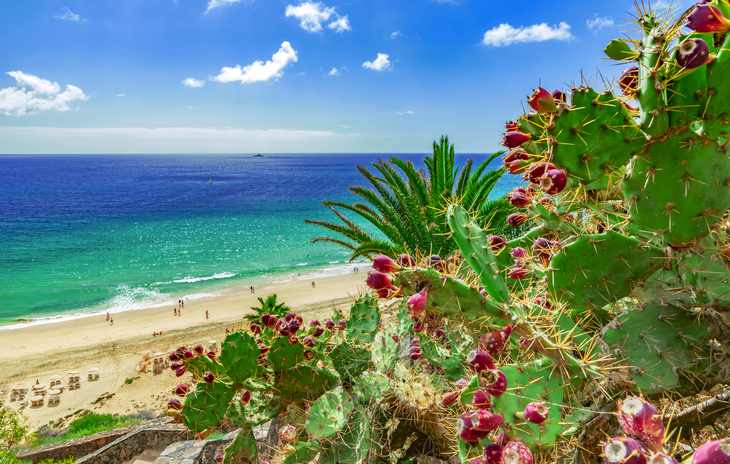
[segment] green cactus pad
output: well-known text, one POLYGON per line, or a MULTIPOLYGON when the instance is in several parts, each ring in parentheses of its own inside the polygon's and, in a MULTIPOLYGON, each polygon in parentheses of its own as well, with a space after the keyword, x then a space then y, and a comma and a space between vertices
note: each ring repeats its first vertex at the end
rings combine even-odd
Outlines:
POLYGON ((279 393, 282 398, 296 402, 301 402, 307 400, 311 401, 316 399, 325 392, 334 388, 339 380, 339 376, 329 369, 320 368, 311 366, 301 365, 295 368, 287 370, 281 374, 278 384, 280 389, 279 393))
POLYGON ((713 224, 721 218, 730 205, 730 160, 717 142, 699 138, 691 132, 669 136, 662 144, 661 149, 653 150, 637 158, 632 167, 632 174, 621 183, 632 223, 638 230, 650 235, 655 234, 674 246, 681 246, 697 238, 709 234, 713 224))
POLYGON ((488 437, 476 443, 472 443, 462 440, 458 440, 458 455, 459 459, 462 464, 471 464, 471 460, 478 459, 483 461, 484 457, 484 447, 488 444, 492 443, 488 437))
POLYGON ((480 379, 478 375, 475 375, 470 378, 468 385, 460 392, 460 402, 463 404, 470 404, 473 402, 474 394, 477 390, 483 389, 480 379))
POLYGON ((368 371, 359 376, 352 388, 352 393, 358 397, 362 403, 368 403, 388 395, 392 391, 389 380, 383 373, 372 371, 368 371))
POLYGON ((558 371, 551 362, 546 359, 542 359, 523 365, 509 365, 501 366, 500 370, 505 374, 508 384, 508 391, 501 396, 493 398, 494 404, 494 412, 503 415, 504 423, 511 426, 511 434, 520 441, 534 449, 541 447, 547 447, 558 441, 559 435, 565 428, 561 416, 561 407, 564 397, 564 388, 567 383, 565 379, 561 379, 558 371), (546 422, 540 425, 531 424, 517 418, 514 413, 524 410, 528 403, 542 401, 550 408, 546 422))
POLYGON ((360 297, 351 308, 349 317, 346 324, 347 336, 347 340, 354 343, 362 343, 366 344, 372 342, 376 335, 380 319, 380 311, 378 307, 377 299, 371 295, 366 295, 360 297))
POLYGON ((343 342, 330 352, 331 361, 335 369, 343 380, 348 380, 357 377, 363 372, 369 369, 372 365, 372 353, 363 347, 347 342, 343 342))
POLYGON ((438 406, 440 399, 436 397, 435 393, 423 385, 412 381, 403 381, 395 382, 394 391, 396 396, 403 404, 420 412, 428 411, 438 406))
MULTIPOLYGON (((726 95, 730 87, 728 83, 727 76, 728 63, 730 60, 730 36, 726 36, 725 40, 720 50, 717 54, 717 59, 713 62, 700 68, 703 71, 706 66, 707 89, 713 93, 707 100, 706 110, 702 112, 705 119, 702 130, 705 135, 711 139, 715 139, 719 137, 726 137, 730 132, 729 128, 730 124, 730 105, 722 95, 726 95)), ((714 42, 710 40, 706 40, 708 44, 711 48, 714 42)))
POLYGON ((221 362, 226 368, 229 376, 234 383, 240 384, 251 376, 255 375, 257 368, 257 362, 260 354, 260 350, 254 338, 246 332, 234 332, 227 336, 222 345, 222 351, 220 357, 221 362))
POLYGON ((326 393, 319 397, 310 407, 305 425, 311 436, 315 439, 324 439, 332 437, 341 430, 347 422, 348 418, 354 407, 355 406, 341 386, 326 393))
POLYGON ((242 382, 242 385, 245 389, 258 392, 267 391, 274 387, 275 381, 274 371, 271 369, 264 369, 259 366, 257 370, 257 376, 248 378, 242 382))
POLYGON ((619 362, 629 364, 637 388, 647 395, 677 386, 679 382, 679 370, 687 368, 694 359, 690 344, 703 345, 710 337, 707 326, 700 324, 684 310, 669 306, 646 306, 642 309, 626 310, 619 314, 615 320, 604 329, 603 339, 619 362))
POLYGON ((372 355, 372 360, 376 369, 382 372, 386 372, 391 370, 397 358, 399 350, 399 343, 396 343, 393 339, 394 333, 390 332, 391 328, 387 327, 385 330, 378 332, 370 348, 372 355))
POLYGON ((315 441, 307 442, 300 441, 296 446, 293 454, 285 456, 282 461, 283 464, 305 464, 311 462, 319 451, 320 447, 319 443, 315 441))
POLYGON ((446 376, 453 380, 457 380, 463 376, 465 372, 462 364, 465 360, 465 355, 459 352, 453 353, 435 343, 433 339, 424 334, 420 339, 420 347, 425 358, 434 365, 443 369, 446 376))
POLYGON ((283 409, 283 405, 280 397, 269 393, 253 393, 248 404, 240 405, 240 398, 238 397, 232 402, 228 409, 227 414, 228 419, 235 424, 244 427, 254 427, 265 423, 279 415, 283 409))
MULTIPOLYGON (((405 296, 399 303, 397 307, 397 323, 396 334, 402 339, 407 333, 411 331, 414 322, 408 313, 407 300, 409 299, 405 296)), ((396 279, 399 277, 396 275, 396 279)))
POLYGON ((637 54, 635 50, 625 41, 620 39, 613 39, 604 49, 605 54, 610 58, 614 60, 620 61, 633 59, 637 54))
POLYGON ((183 421, 188 428, 194 432, 202 432, 208 427, 216 425, 223 417, 227 409, 227 404, 233 397, 235 393, 235 388, 231 385, 220 381, 216 381, 211 384, 204 382, 198 383, 195 389, 187 395, 182 412, 183 421))
POLYGON ((661 250, 643 245, 639 240, 612 231, 599 235, 581 235, 563 251, 554 256, 550 265, 553 271, 548 277, 548 285, 551 294, 572 308, 599 308, 629 295, 635 285, 663 266, 663 254, 661 250))
POLYGON ((304 349, 301 343, 299 342, 295 345, 290 344, 288 337, 279 337, 271 343, 271 348, 267 355, 270 367, 275 371, 284 371, 292 368, 303 361, 304 359, 303 355, 304 349))
POLYGON ((255 462, 258 454, 256 442, 253 432, 250 428, 241 428, 237 433, 233 441, 226 447, 224 459, 224 463, 228 464, 245 461, 250 462, 255 462))
POLYGON ((353 412, 343 433, 337 436, 329 445, 324 447, 318 463, 323 464, 364 464, 369 461, 368 458, 370 452, 371 424, 364 409, 358 405, 353 412))
POLYGON ((212 372, 218 380, 224 380, 229 378, 226 367, 221 364, 221 363, 213 361, 206 356, 197 356, 197 357, 187 360, 186 364, 189 372, 193 374, 195 377, 200 378, 208 372, 212 372))

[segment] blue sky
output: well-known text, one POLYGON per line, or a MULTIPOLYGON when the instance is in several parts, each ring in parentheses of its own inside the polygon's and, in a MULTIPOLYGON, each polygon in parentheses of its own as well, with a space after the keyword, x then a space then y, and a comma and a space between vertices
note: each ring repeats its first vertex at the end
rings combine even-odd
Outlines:
MULTIPOLYGON (((492 0, 326 0, 322 2, 275 0, 34 0, 0 2, 0 149, 0 153, 72 153, 427 152, 433 140, 447 133, 460 153, 492 152, 498 149, 504 121, 520 115, 526 96, 537 86, 565 89, 583 73, 594 78, 599 71, 609 79, 622 71, 601 58, 605 43, 624 34, 624 20, 633 9, 632 0, 589 1, 579 0, 508 2, 492 0)), ((690 0, 679 0, 679 8, 689 6, 690 0)))

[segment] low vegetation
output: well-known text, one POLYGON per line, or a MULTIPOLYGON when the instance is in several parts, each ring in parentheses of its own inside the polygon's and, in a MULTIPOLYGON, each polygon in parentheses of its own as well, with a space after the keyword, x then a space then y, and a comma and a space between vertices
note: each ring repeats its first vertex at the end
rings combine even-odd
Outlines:
POLYGON ((73 421, 67 429, 59 430, 55 430, 48 427, 42 427, 39 431, 36 438, 32 442, 32 446, 39 446, 82 437, 131 425, 141 422, 143 420, 137 416, 131 416, 115 414, 103 414, 89 413, 73 421))

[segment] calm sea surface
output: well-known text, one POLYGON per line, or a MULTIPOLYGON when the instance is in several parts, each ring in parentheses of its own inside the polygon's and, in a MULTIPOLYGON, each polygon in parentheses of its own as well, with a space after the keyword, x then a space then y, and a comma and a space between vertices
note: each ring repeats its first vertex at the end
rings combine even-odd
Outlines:
MULTIPOLYGON (((299 273, 306 279, 351 272, 347 251, 335 245, 309 242, 311 238, 326 235, 325 229, 303 223, 305 219, 334 220, 335 216, 320 203, 325 200, 357 201, 347 187, 366 183, 355 167, 390 155, 350 154, 346 155, 267 155, 259 159, 248 155, 173 155, 0 156, 0 326, 17 327, 20 320, 47 322, 103 311, 115 312, 167 304, 180 298, 193 299, 218 293, 230 286, 248 286, 258 282, 292 280, 299 273)), ((419 164, 424 155, 397 155, 419 164)), ((461 165, 469 156, 481 161, 487 155, 463 155, 457 160, 461 165)), ((492 197, 505 193, 508 187, 500 184, 492 197)))

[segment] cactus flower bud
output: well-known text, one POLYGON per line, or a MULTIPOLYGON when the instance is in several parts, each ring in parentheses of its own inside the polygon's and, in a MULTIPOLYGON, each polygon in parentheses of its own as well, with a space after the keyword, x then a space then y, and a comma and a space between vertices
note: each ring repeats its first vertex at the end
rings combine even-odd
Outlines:
POLYGON ((215 361, 216 361, 217 357, 217 353, 216 355, 215 351, 210 351, 207 354, 207 356, 210 360, 215 361))
POLYGON ((530 204, 530 200, 526 194, 517 192, 510 192, 507 197, 508 201, 514 206, 518 208, 524 207, 530 204))
POLYGON ((496 444, 498 444, 504 447, 505 446, 509 443, 511 442, 511 438, 505 433, 503 432, 497 437, 496 444))
POLYGON ((645 400, 638 397, 630 397, 621 402, 617 416, 620 424, 626 434, 639 440, 651 451, 656 452, 662 452, 662 443, 664 435, 664 426, 660 414, 655 407, 645 400))
POLYGON ((439 328, 438 328, 434 330, 433 334, 433 338, 440 338, 444 335, 445 331, 443 329, 439 328))
POLYGON ((329 320, 325 322, 325 326, 327 330, 334 330, 335 328, 335 323, 331 320, 329 320))
POLYGON ((171 370, 175 371, 180 368, 183 367, 183 364, 178 362, 172 362, 170 366, 171 370))
POLYGON ((300 321, 296 319, 292 319, 287 325, 291 334, 296 334, 296 333, 299 329, 301 327, 301 323, 300 321))
POLYGON ((252 395, 250 391, 246 390, 243 394, 240 401, 241 404, 247 404, 251 399, 251 397, 252 395))
POLYGON ((311 348, 315 346, 316 345, 316 341, 314 337, 312 336, 307 336, 302 339, 302 344, 304 347, 311 348))
POLYGON ((718 8, 714 6, 706 4, 698 4, 687 18, 687 27, 697 32, 704 33, 725 32, 730 30, 730 22, 726 19, 718 8))
POLYGON ((394 342, 396 343, 400 343, 400 340, 398 335, 397 334, 393 334, 391 337, 394 342))
POLYGON ((397 272, 401 267, 393 261, 390 257, 383 255, 378 255, 373 259, 372 267, 374 270, 386 273, 390 273, 397 272))
POLYGON ((291 336, 291 332, 289 328, 288 322, 284 319, 279 319, 276 324, 276 329, 279 333, 282 336, 287 337, 291 336))
POLYGON ((398 259, 398 263, 402 266, 407 267, 412 267, 416 266, 416 263, 414 259, 409 255, 405 253, 399 255, 398 259))
POLYGON ((203 376, 203 380, 208 383, 213 383, 215 379, 215 377, 213 373, 212 372, 208 372, 203 376))
POLYGON ((522 443, 516 442, 511 442, 504 447, 502 458, 502 464, 533 464, 533 457, 531 452, 527 446, 522 443))
POLYGON ((493 360, 491 355, 486 351, 478 348, 471 351, 467 356, 467 361, 474 372, 478 373, 486 369, 496 369, 496 366, 493 360))
POLYGON ((641 443, 634 439, 622 437, 617 437, 607 441, 604 445, 603 450, 604 460, 606 464, 646 464, 646 455, 648 451, 641 443))
POLYGON ((481 341, 489 355, 495 355, 503 349, 507 342, 512 332, 512 326, 508 325, 507 327, 497 331, 488 332, 482 335, 481 341))
POLYGON ((555 101, 559 102, 563 102, 567 103, 567 97, 562 91, 558 90, 555 90, 551 92, 551 94, 555 100, 555 101))
POLYGON ((688 69, 694 69, 707 63, 710 58, 710 52, 708 44, 702 38, 688 38, 681 43, 677 49, 676 59, 679 66, 688 69))
POLYGON ((446 407, 447 407, 453 404, 459 399, 460 395, 460 391, 456 390, 458 391, 450 392, 449 392, 443 395, 442 400, 442 405, 446 407))
POLYGON ((175 399, 171 399, 168 403, 168 409, 177 410, 182 410, 183 406, 181 402, 179 400, 175 399))
POLYGON ((487 409, 485 410, 491 409, 493 405, 492 402, 491 397, 492 396, 481 390, 474 391, 472 406, 477 409, 487 409))
POLYGON ((292 345, 297 345, 298 341, 298 337, 294 336, 291 336, 289 339, 289 343, 292 345))
POLYGON ((691 461, 692 464, 730 464, 730 443, 726 440, 718 440, 706 443, 702 445, 696 450, 692 456, 691 461))
POLYGON ((504 157, 503 161, 505 166, 509 166, 513 161, 524 160, 530 160, 530 154, 525 150, 521 148, 517 148, 512 150, 504 157))
POLYGON ((314 358, 314 354, 313 352, 309 350, 305 350, 303 353, 303 356, 305 360, 311 360, 314 358))
POLYGON ((488 436, 489 432, 474 430, 470 414, 464 412, 458 420, 456 430, 461 439, 465 441, 474 443, 479 441, 488 436))
POLYGON ((490 432, 497 429, 503 423, 503 416, 500 414, 493 413, 482 409, 471 413, 471 418, 474 430, 490 432))
POLYGON ((180 359, 176 352, 171 352, 169 356, 170 361, 177 361, 180 359))
POLYGON ((508 385, 506 376, 502 371, 495 369, 489 369, 481 372, 480 375, 482 379, 482 386, 486 392, 495 397, 500 397, 506 392, 508 385))
POLYGON ((542 402, 532 402, 528 404, 523 412, 519 412, 515 414, 518 418, 534 424, 542 424, 547 418, 549 412, 549 408, 542 402))
POLYGON ((189 386, 186 384, 178 384, 177 388, 176 389, 175 394, 179 396, 185 396, 190 390, 189 386))
POLYGON ((275 316, 267 314, 262 315, 261 320, 261 321, 265 328, 271 328, 275 327, 277 322, 277 318, 275 316))
POLYGON ((524 267, 517 266, 517 267, 512 268, 509 273, 509 278, 513 280, 520 280, 530 274, 529 270, 524 268, 524 267))
POLYGON ((321 336, 324 332, 325 329, 321 327, 317 327, 314 332, 313 336, 317 338, 321 336))
POLYGON ((252 323, 250 327, 251 334, 258 335, 262 333, 262 329, 260 325, 256 323, 252 323))
POLYGON ((507 224, 512 227, 518 227, 522 225, 527 221, 528 217, 526 214, 517 213, 513 213, 507 217, 507 224))
POLYGON ((564 169, 553 169, 546 172, 546 173, 540 180, 540 188, 544 193, 552 195, 557 194, 563 191, 567 184, 567 176, 564 169))
POLYGON ((524 173, 528 169, 531 164, 529 160, 516 160, 509 163, 508 168, 509 173, 515 175, 524 173))
POLYGON ((501 237, 496 235, 493 235, 488 237, 488 242, 490 245, 493 252, 494 253, 496 253, 505 247, 507 242, 501 237))
POLYGON ((202 345, 197 345, 196 347, 195 345, 194 351, 197 356, 203 356, 204 352, 204 349, 202 345))
POLYGON ((491 443, 486 445, 484 449, 485 461, 486 464, 501 464, 501 460, 503 452, 504 446, 499 444, 491 443))
POLYGON ((531 140, 532 138, 529 134, 525 134, 521 132, 517 131, 510 131, 505 133, 503 139, 502 144, 507 147, 511 149, 516 148, 520 146, 526 142, 531 140))
POLYGON ((180 377, 186 373, 187 369, 187 367, 183 366, 176 370, 175 373, 177 377, 180 377))
POLYGON ((392 283, 392 279, 389 275, 379 271, 370 271, 366 280, 366 285, 374 290, 378 290, 389 287, 392 283))
POLYGON ((409 353, 420 353, 421 351, 421 350, 420 346, 416 345, 409 347, 409 353))
POLYGON ((546 172, 556 168, 554 164, 547 162, 542 162, 534 164, 527 173, 526 179, 533 183, 537 184, 540 182, 540 178, 544 176, 546 172))
POLYGON ((295 427, 290 425, 285 425, 280 431, 279 437, 281 441, 289 443, 295 441, 297 437, 297 431, 295 427))
POLYGON ((423 356, 421 352, 420 351, 418 352, 412 353, 411 352, 409 356, 411 360, 415 360, 414 361, 419 359, 423 356))
POLYGON ((555 99, 551 93, 540 86, 529 98, 528 103, 536 112, 543 114, 548 113, 552 113, 557 111, 557 106, 555 102, 555 99))
POLYGON ((519 130, 519 126, 518 122, 510 121, 504 124, 507 131, 515 131, 519 130))
POLYGON ((628 96, 632 96, 636 91, 638 86, 639 68, 636 66, 631 66, 624 71, 620 76, 618 82, 621 90, 624 95, 628 96))
POLYGON ((416 317, 420 315, 426 309, 427 305, 428 288, 424 287, 420 292, 415 294, 410 297, 407 301, 408 312, 411 316, 416 317))
POLYGON ((312 320, 310 323, 310 327, 320 327, 321 325, 320 321, 316 320, 312 320))
POLYGON ((340 330, 344 330, 346 327, 346 321, 343 319, 342 319, 338 321, 338 324, 337 324, 340 330))
POLYGON ((214 457, 215 462, 218 463, 223 463, 224 461, 224 455, 220 453, 217 453, 214 457))
POLYGON ((190 350, 186 350, 184 353, 184 358, 188 359, 192 359, 195 358, 195 354, 191 351, 190 350))

